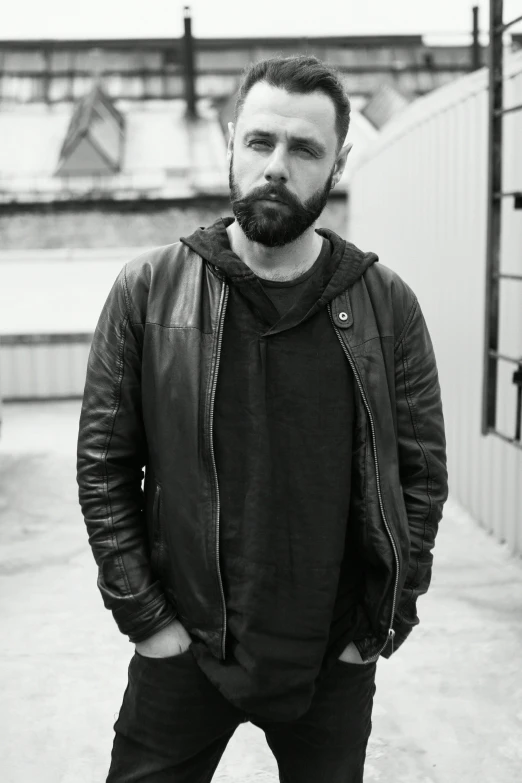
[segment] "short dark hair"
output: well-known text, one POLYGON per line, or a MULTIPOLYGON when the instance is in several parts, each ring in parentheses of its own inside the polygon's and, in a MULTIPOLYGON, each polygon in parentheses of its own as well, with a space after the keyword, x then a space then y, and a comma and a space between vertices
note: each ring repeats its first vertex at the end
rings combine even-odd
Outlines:
POLYGON ((315 91, 321 91, 331 99, 334 105, 336 114, 336 129, 339 149, 344 142, 348 131, 351 111, 350 101, 337 71, 316 57, 309 55, 301 55, 285 57, 279 56, 254 63, 249 66, 244 73, 236 100, 234 118, 236 123, 249 91, 258 82, 265 82, 274 87, 281 88, 291 93, 309 94, 315 91))

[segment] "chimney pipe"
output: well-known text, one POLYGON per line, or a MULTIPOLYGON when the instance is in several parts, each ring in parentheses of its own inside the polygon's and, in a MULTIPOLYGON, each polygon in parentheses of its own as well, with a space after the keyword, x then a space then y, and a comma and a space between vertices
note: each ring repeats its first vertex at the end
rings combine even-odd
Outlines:
POLYGON ((474 5, 472 9, 473 17, 472 40, 471 54, 472 56, 472 71, 478 70, 482 67, 481 58, 481 53, 479 37, 479 7, 474 5))
POLYGON ((42 90, 44 102, 48 105, 50 102, 50 92, 52 76, 51 73, 51 53, 49 48, 45 48, 43 52, 44 64, 44 69, 42 79, 42 90))
POLYGON ((196 118, 195 72, 194 63, 194 41, 192 35, 192 20, 189 6, 184 6, 184 40, 183 44, 184 64, 185 88, 185 93, 187 105, 187 115, 191 120, 196 118))

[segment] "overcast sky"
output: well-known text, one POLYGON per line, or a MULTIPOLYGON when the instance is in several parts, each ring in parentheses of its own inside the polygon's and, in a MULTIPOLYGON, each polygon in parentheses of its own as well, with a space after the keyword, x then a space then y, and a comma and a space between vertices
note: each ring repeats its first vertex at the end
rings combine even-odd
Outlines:
MULTIPOLYGON (((191 0, 194 35, 198 37, 246 37, 278 35, 303 35, 416 34, 443 35, 444 39, 459 41, 471 30, 472 4, 480 7, 482 31, 488 28, 489 1, 483 0, 413 0, 191 0), (455 33, 460 33, 461 39, 453 38, 455 33)), ((181 35, 184 2, 175 0, 61 0, 6 0, 1 16, 0 37, 4 39, 37 38, 100 38, 177 37, 181 35)), ((504 0, 505 20, 522 14, 522 0, 504 0)), ((522 30, 520 23, 514 30, 522 30)))

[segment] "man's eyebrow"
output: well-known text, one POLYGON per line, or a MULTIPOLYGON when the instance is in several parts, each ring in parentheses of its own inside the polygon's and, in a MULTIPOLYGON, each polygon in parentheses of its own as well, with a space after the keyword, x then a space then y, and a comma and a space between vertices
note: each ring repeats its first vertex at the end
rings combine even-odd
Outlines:
POLYGON ((246 132, 245 137, 247 137, 252 135, 256 135, 258 136, 271 138, 274 134, 268 131, 262 129, 258 129, 254 128, 246 132))
MULTIPOLYGON (((322 143, 311 137, 301 136, 291 136, 290 138, 291 142, 308 145, 313 147, 318 151, 322 153, 326 153, 326 148, 322 143)), ((245 138, 256 136, 263 138, 273 138, 275 134, 272 132, 260 129, 251 129, 245 134, 245 138)))

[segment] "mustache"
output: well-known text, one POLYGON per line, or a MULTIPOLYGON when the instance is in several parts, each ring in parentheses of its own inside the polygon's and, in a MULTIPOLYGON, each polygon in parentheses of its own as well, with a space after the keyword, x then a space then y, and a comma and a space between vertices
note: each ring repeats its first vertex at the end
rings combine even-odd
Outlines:
POLYGON ((274 199, 290 206, 300 206, 300 201, 283 186, 269 185, 265 185, 254 189, 244 197, 241 201, 250 203, 254 201, 266 199, 274 199))

